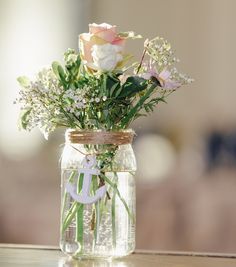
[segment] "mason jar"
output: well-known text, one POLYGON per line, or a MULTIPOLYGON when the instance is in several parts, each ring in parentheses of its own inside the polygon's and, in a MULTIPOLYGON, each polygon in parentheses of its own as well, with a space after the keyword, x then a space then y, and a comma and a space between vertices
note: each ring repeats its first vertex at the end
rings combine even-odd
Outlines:
POLYGON ((76 258, 109 258, 126 256, 134 251, 135 245, 135 205, 136 201, 135 186, 135 180, 136 162, 134 153, 132 147, 132 142, 134 134, 133 130, 128 130, 116 132, 67 130, 65 136, 66 141, 61 160, 61 213, 60 244, 61 250, 66 254, 76 258))

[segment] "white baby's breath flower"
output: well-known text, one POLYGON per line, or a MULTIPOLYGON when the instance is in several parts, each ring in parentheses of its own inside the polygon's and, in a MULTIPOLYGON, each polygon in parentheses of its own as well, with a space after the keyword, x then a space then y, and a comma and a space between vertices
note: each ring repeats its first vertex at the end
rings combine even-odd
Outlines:
POLYGON ((83 108, 84 107, 84 103, 80 102, 79 102, 77 103, 76 104, 76 108, 83 108))

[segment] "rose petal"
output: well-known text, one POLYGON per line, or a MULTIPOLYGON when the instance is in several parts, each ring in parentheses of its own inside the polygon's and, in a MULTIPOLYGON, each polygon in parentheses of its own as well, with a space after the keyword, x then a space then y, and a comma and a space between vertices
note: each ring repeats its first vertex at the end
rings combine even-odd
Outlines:
POLYGON ((85 63, 88 68, 94 69, 100 69, 108 71, 114 69, 119 62, 122 62, 123 58, 122 52, 125 44, 125 39, 117 35, 116 31, 116 27, 106 23, 98 24, 94 23, 89 25, 89 33, 84 33, 79 36, 79 44, 81 56, 82 59, 85 63))
POLYGON ((106 41, 107 42, 111 43, 116 37, 116 31, 115 33, 112 29, 110 30, 102 30, 98 32, 95 34, 94 35, 106 41))
POLYGON ((108 42, 112 42, 116 37, 116 26, 114 26, 104 23, 97 25, 99 24, 92 23, 94 24, 89 24, 89 30, 90 34, 92 34, 108 42))
POLYGON ((105 40, 95 35, 91 35, 90 42, 92 46, 95 45, 102 45, 107 43, 105 40))
POLYGON ((117 36, 112 42, 112 44, 124 47, 125 43, 126 40, 123 38, 117 36))
POLYGON ((93 24, 89 24, 89 32, 92 34, 96 34, 97 32, 106 29, 104 30, 109 29, 113 29, 115 33, 116 31, 116 26, 114 25, 115 26, 105 23, 100 24, 92 23, 93 24))
POLYGON ((101 45, 107 42, 104 41, 104 40, 96 36, 94 36, 88 33, 84 33, 79 35, 79 46, 80 50, 81 58, 88 63, 92 63, 93 61, 92 54, 91 56, 92 50, 93 45, 97 44, 101 45))
POLYGON ((91 35, 88 33, 84 33, 79 35, 79 42, 80 54, 82 59, 87 61, 88 62, 92 62, 92 58, 91 53, 92 43, 90 41, 91 35))

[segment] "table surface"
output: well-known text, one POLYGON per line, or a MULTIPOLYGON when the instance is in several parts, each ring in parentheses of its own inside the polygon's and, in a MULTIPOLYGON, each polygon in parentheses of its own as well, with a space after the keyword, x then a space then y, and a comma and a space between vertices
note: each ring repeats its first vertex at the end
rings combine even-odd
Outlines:
POLYGON ((0 267, 15 267, 19 266, 24 267, 64 267, 118 267, 181 267, 236 267, 236 255, 224 254, 208 254, 180 252, 168 252, 136 251, 131 255, 123 258, 110 261, 101 260, 97 261, 91 260, 74 260, 69 258, 62 254, 58 248, 50 247, 23 245, 0 244, 0 267))

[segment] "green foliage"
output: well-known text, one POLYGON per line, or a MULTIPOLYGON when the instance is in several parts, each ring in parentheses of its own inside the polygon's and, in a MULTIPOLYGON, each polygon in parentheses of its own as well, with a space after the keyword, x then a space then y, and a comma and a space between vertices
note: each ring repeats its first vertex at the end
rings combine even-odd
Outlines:
POLYGON ((66 77, 66 74, 62 66, 57 62, 53 62, 52 64, 52 68, 54 73, 58 79, 61 85, 66 89, 68 88, 66 77))
POLYGON ((81 59, 79 55, 75 51, 71 49, 69 49, 64 55, 65 62, 65 66, 67 77, 66 76, 67 81, 70 85, 71 86, 75 88, 77 87, 77 80, 79 73, 81 63, 81 59))
POLYGON ((117 96, 118 99, 123 98, 129 98, 134 96, 140 92, 146 89, 148 85, 148 83, 145 79, 138 76, 130 76, 132 77, 128 77, 125 83, 123 84, 121 92, 117 96))
POLYGON ((154 111, 154 109, 159 102, 162 102, 167 103, 164 98, 165 97, 156 97, 158 98, 154 98, 149 101, 150 102, 144 103, 143 107, 146 112, 149 113, 154 111))
POLYGON ((137 115, 144 107, 146 100, 150 98, 158 84, 154 83, 151 83, 153 84, 146 90, 145 94, 141 96, 136 104, 136 105, 130 107, 130 109, 125 117, 122 118, 121 123, 121 128, 126 128, 131 122, 131 121, 135 119, 137 115))
POLYGON ((20 117, 21 118, 20 120, 21 124, 20 125, 22 129, 26 130, 27 128, 27 126, 29 122, 29 117, 31 110, 32 109, 28 109, 28 110, 23 111, 20 117))
POLYGON ((56 61, 52 63, 52 68, 54 73, 60 82, 60 83, 65 89, 65 90, 70 88, 71 87, 76 88, 78 84, 77 78, 78 78, 80 68, 81 60, 79 55, 75 53, 75 51, 70 49, 64 54, 65 64, 65 68, 64 68, 57 62, 56 61))
POLYGON ((30 84, 30 80, 25 76, 20 76, 22 77, 18 77, 17 79, 18 83, 22 86, 20 87, 27 88, 30 84))
MULTIPOLYGON (((84 129, 88 129, 118 130, 128 128, 131 122, 141 116, 145 116, 154 110, 155 106, 160 102, 165 102, 166 95, 164 93, 154 98, 154 94, 158 92, 161 86, 159 80, 153 76, 149 79, 145 79, 138 75, 126 75, 125 71, 117 70, 110 72, 94 72, 88 69, 81 61, 80 55, 70 48, 64 55, 64 65, 54 61, 50 69, 39 72, 36 81, 32 82, 25 77, 19 77, 18 81, 23 88, 28 88, 23 92, 21 92, 24 111, 21 116, 21 128, 30 130, 37 125, 46 132, 46 134, 58 127, 63 127, 84 129)), ((160 92, 166 92, 163 88, 160 92)))
POLYGON ((142 36, 138 34, 137 36, 133 31, 129 31, 127 32, 120 32, 118 35, 119 37, 127 39, 128 38, 134 39, 138 39, 142 38, 142 36))
POLYGON ((104 91, 108 97, 115 97, 115 96, 117 92, 121 86, 121 83, 119 79, 119 74, 115 74, 109 73, 106 75, 107 74, 103 74, 103 80, 105 81, 104 86, 105 84, 105 88, 104 91))

